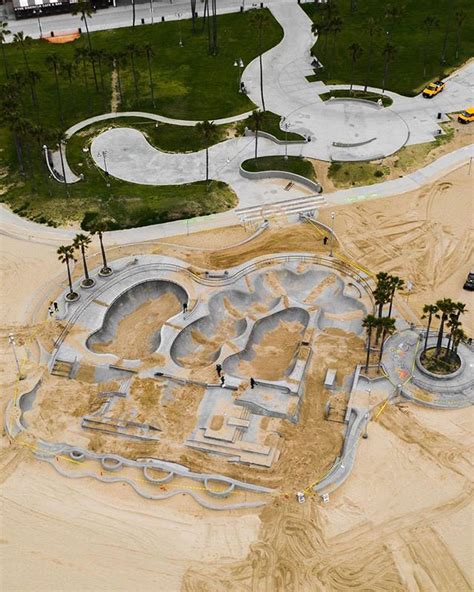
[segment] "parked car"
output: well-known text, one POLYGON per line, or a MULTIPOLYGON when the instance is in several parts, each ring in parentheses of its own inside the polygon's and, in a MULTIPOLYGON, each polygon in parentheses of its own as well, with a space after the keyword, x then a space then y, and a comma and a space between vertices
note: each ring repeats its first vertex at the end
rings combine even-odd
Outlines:
POLYGON ((470 272, 467 277, 463 287, 465 290, 474 291, 474 271, 472 272, 470 272))
POLYGON ((466 124, 471 122, 474 121, 474 107, 472 107, 465 110, 465 111, 458 115, 458 121, 461 123, 466 124))
POLYGON ((445 83, 441 81, 437 81, 429 84, 423 91, 423 97, 428 98, 432 98, 444 90, 445 86, 445 83))

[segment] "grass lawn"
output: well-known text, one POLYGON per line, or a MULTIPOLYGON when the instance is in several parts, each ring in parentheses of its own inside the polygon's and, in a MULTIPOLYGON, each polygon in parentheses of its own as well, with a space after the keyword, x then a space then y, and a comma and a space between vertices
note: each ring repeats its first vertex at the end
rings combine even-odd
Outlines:
MULTIPOLYGON (((363 0, 353 14, 350 9, 351 2, 337 2, 337 12, 342 22, 341 33, 322 34, 313 48, 313 53, 318 57, 325 67, 317 72, 318 79, 335 84, 347 84, 351 82, 352 61, 348 47, 355 42, 362 46, 363 53, 355 65, 352 83, 365 84, 367 80, 369 86, 381 87, 384 67, 383 49, 388 41, 396 48, 396 57, 389 67, 387 89, 409 96, 419 93, 427 81, 446 75, 474 55, 474 21, 471 0, 421 0, 405 2, 402 7, 403 15, 394 21, 384 16, 389 2, 377 0, 363 0), (379 23, 379 32, 374 35, 372 50, 370 44, 368 21, 372 17, 379 23), (457 42, 456 14, 463 10, 467 16, 461 28, 459 48, 457 42), (427 15, 439 20, 439 25, 429 30, 425 22, 427 15), (370 55, 372 60, 371 71, 367 76, 370 55), (446 58, 442 62, 443 52, 446 58)), ((319 20, 324 10, 320 4, 308 3, 301 6, 313 20, 319 20)), ((399 8, 402 3, 392 2, 392 6, 399 8)))
POLYGON ((333 162, 329 168, 328 175, 336 187, 341 188, 369 185, 381 182, 390 172, 389 166, 363 162, 359 163, 355 162, 333 162))
MULTIPOLYGON (((142 51, 134 58, 137 83, 136 92, 130 53, 120 68, 123 102, 117 105, 117 110, 141 110, 184 119, 218 119, 251 110, 254 106, 246 96, 238 92, 240 70, 233 65, 236 57, 241 57, 246 65, 258 54, 258 39, 249 13, 218 16, 219 52, 214 58, 208 54, 206 33, 198 20, 198 33, 192 34, 191 21, 181 21, 184 47, 179 46, 178 22, 171 22, 91 33, 93 49, 102 52, 101 67, 96 63, 99 90, 95 89, 91 62, 75 61, 75 50, 87 48, 86 36, 66 45, 55 45, 39 40, 30 42, 26 48, 29 69, 40 74, 36 84, 37 106, 33 104, 28 83, 17 84, 21 94, 17 102, 19 114, 44 130, 38 140, 25 132, 21 132, 26 174, 20 174, 12 133, 0 119, 0 198, 11 206, 14 211, 38 221, 55 225, 73 221, 82 221, 87 212, 100 209, 101 204, 109 209, 117 225, 124 228, 221 211, 235 205, 235 195, 224 183, 212 184, 208 192, 203 183, 171 187, 155 187, 141 186, 110 179, 108 188, 101 172, 90 166, 84 169, 86 180, 70 187, 71 198, 66 198, 61 185, 47 178, 40 147, 43 143, 52 144, 51 131, 57 129, 65 130, 74 123, 97 114, 111 111, 112 96, 119 98, 117 83, 112 90, 113 68, 107 58, 111 53, 126 52, 126 46, 131 43, 142 49, 145 43, 153 45, 152 76, 154 81, 155 105, 153 109, 146 57, 142 51), (45 64, 46 56, 58 55, 65 64, 75 64, 71 80, 65 67, 60 72, 61 111, 57 98, 54 74, 45 64)), ((167 150, 198 149, 202 146, 193 129, 165 126, 152 131, 167 150)), ((21 49, 13 44, 7 44, 5 51, 10 72, 27 72, 21 49)), ((264 34, 264 52, 282 39, 282 29, 269 13, 269 23, 264 34)), ((0 69, 0 85, 6 81, 3 63, 0 69)), ((73 138, 68 144, 68 155, 75 151, 73 138)))
POLYGON ((390 106, 393 102, 391 98, 385 95, 377 94, 379 93, 366 92, 358 90, 353 90, 351 93, 350 90, 340 89, 342 90, 335 90, 319 95, 322 100, 325 101, 329 100, 331 97, 338 98, 348 98, 363 99, 377 103, 379 99, 381 99, 384 107, 390 106))
POLYGON ((242 164, 242 168, 249 172, 272 171, 284 171, 293 173, 307 178, 312 181, 316 181, 316 177, 314 168, 311 162, 301 157, 295 156, 290 156, 286 159, 282 156, 268 156, 245 160, 242 164))

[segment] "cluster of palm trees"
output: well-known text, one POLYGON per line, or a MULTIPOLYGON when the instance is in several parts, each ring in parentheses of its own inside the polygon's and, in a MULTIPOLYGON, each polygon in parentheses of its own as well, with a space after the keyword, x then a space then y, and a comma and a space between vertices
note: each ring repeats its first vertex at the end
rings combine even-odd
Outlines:
POLYGON ((462 327, 462 323, 459 318, 467 312, 466 305, 461 302, 455 302, 448 298, 439 299, 435 304, 428 304, 423 307, 423 319, 427 319, 427 326, 422 357, 422 361, 428 348, 428 341, 433 319, 440 319, 435 349, 433 357, 435 361, 442 361, 449 365, 456 359, 457 352, 459 344, 468 338, 462 327), (443 347, 443 339, 445 336, 445 331, 447 331, 448 343, 443 347))
MULTIPOLYGON (((90 234, 78 233, 73 240, 72 244, 60 246, 57 250, 58 260, 66 265, 68 278, 69 292, 66 297, 71 301, 78 299, 78 295, 73 289, 71 265, 77 260, 75 256, 76 251, 80 252, 82 260, 84 273, 84 278, 81 283, 81 287, 88 288, 95 284, 95 280, 90 277, 86 254, 93 237, 90 234)), ((102 276, 108 276, 112 273, 112 269, 108 265, 105 250, 103 243, 103 237, 104 227, 100 226, 95 226, 91 234, 97 234, 100 244, 103 265, 99 273, 102 276)))
POLYGON ((373 290, 373 294, 375 305, 375 314, 370 314, 365 317, 362 323, 367 332, 367 352, 365 368, 365 372, 368 372, 370 361, 370 356, 372 349, 372 338, 375 331, 375 345, 379 351, 377 367, 379 372, 381 364, 386 338, 395 332, 396 327, 394 318, 392 318, 393 303, 396 292, 403 289, 405 284, 403 280, 396 276, 388 274, 384 272, 379 272, 376 276, 376 285, 373 290), (388 310, 386 315, 384 315, 384 309, 388 304, 388 310))
MULTIPOLYGON (((387 89, 390 65, 395 61, 398 51, 392 42, 394 30, 406 13, 405 5, 388 3, 378 17, 369 17, 365 24, 365 29, 368 34, 368 40, 367 47, 362 47, 356 40, 347 47, 351 61, 350 90, 352 91, 354 80, 355 66, 365 52, 367 56, 364 86, 366 91, 371 77, 375 42, 385 36, 385 43, 381 51, 383 59, 383 75, 381 87, 383 92, 387 89)), ((312 31, 320 36, 321 42, 318 46, 319 57, 324 61, 328 79, 332 65, 330 56, 335 55, 337 37, 342 31, 343 23, 336 0, 330 0, 326 3, 318 5, 318 10, 312 26, 312 31)), ((454 20, 456 36, 455 56, 458 60, 460 52, 462 28, 468 16, 464 10, 447 11, 440 61, 441 66, 445 63, 449 36, 453 28, 452 21, 454 20)), ((440 27, 440 20, 433 15, 428 15, 420 24, 426 32, 427 39, 423 46, 423 63, 424 75, 426 77, 429 53, 436 50, 432 42, 431 33, 440 27)), ((356 0, 351 0, 351 13, 357 12, 357 4, 356 0)))

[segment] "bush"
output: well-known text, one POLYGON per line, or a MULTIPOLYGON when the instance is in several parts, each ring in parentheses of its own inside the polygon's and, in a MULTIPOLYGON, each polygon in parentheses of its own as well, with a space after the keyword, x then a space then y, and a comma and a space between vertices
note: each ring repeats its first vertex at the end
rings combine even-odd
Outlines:
POLYGON ((384 172, 382 170, 378 169, 374 172, 374 176, 379 178, 384 176, 384 172))

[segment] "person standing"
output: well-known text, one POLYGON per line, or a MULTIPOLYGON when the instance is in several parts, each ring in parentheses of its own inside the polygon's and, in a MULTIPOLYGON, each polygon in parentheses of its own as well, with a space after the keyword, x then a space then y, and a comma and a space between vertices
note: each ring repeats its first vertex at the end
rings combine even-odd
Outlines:
POLYGON ((222 368, 221 364, 216 364, 216 371, 219 378, 221 377, 222 369, 222 368))
POLYGON ((223 374, 220 378, 221 383, 221 387, 222 389, 225 385, 225 378, 223 374))

